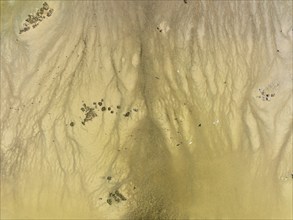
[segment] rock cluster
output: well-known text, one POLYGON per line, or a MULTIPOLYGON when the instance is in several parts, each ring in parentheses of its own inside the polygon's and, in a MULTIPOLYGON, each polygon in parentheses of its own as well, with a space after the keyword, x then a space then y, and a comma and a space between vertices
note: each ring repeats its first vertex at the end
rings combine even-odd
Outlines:
POLYGON ((54 10, 55 9, 50 8, 48 4, 49 3, 44 2, 42 7, 40 9, 39 8, 35 14, 30 14, 29 13, 28 18, 26 18, 23 24, 23 28, 21 29, 20 30, 19 34, 23 34, 22 33, 27 31, 38 26, 41 21, 47 17, 50 17, 52 14, 54 10))
MULTIPOLYGON (((96 111, 100 111, 104 113, 102 114, 108 113, 108 112, 114 115, 114 113, 119 113, 119 111, 121 108, 120 104, 116 106, 116 108, 111 105, 112 106, 106 106, 105 102, 104 104, 104 99, 99 100, 101 101, 97 101, 93 102, 91 106, 88 105, 82 101, 83 103, 80 109, 84 114, 83 121, 81 122, 84 126, 87 122, 94 120, 93 119, 98 116, 96 111)), ((123 114, 124 117, 129 117, 133 114, 139 111, 140 110, 136 108, 132 108, 134 109, 130 110, 123 114)), ((72 128, 74 126, 73 124, 72 128)))
POLYGON ((82 123, 84 126, 87 121, 91 121, 93 118, 97 117, 97 115, 94 109, 97 107, 95 105, 95 108, 94 108, 87 106, 84 102, 82 109, 81 107, 81 112, 82 110, 85 114, 85 117, 83 121, 82 122, 82 123))
POLYGON ((125 201, 127 200, 125 196, 124 196, 117 190, 116 189, 114 193, 112 192, 109 193, 109 198, 108 196, 107 203, 110 205, 112 205, 113 200, 114 201, 118 203, 121 201, 125 201))
POLYGON ((275 94, 276 93, 269 93, 264 90, 260 89, 259 90, 259 91, 261 95, 257 96, 257 98, 259 98, 263 100, 264 101, 270 101, 273 96, 274 98, 275 94))
POLYGON ((264 101, 269 101, 274 97, 275 97, 279 87, 279 83, 277 82, 273 82, 271 83, 263 89, 259 88, 259 91, 260 95, 256 96, 258 98, 263 100, 264 101))

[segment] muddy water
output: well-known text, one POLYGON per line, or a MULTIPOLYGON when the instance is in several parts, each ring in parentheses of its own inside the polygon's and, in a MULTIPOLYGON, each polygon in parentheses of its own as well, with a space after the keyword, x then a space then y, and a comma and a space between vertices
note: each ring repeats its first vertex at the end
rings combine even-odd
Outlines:
POLYGON ((24 19, 38 8, 42 7, 42 2, 6 1, 1 4, 1 218, 109 219, 237 219, 292 219, 292 3, 288 1, 186 1, 57 1, 47 2, 54 12, 29 31, 19 34, 24 19))

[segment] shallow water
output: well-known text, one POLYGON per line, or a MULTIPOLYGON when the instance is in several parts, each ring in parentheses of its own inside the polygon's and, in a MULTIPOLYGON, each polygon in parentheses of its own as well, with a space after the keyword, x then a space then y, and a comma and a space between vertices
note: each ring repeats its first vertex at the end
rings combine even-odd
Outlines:
POLYGON ((68 219, 285 219, 292 219, 292 34, 292 2, 288 1, 166 1, 48 1, 49 6, 54 9, 54 13, 26 32, 18 34, 29 12, 33 14, 42 6, 42 1, 3 1, 1 7, 1 219, 41 219, 45 218, 68 219))

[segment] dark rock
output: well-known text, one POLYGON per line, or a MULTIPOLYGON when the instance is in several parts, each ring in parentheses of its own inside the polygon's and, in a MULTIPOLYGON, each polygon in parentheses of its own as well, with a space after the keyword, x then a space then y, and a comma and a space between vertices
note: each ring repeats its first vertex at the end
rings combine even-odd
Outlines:
POLYGON ((110 205, 112 205, 112 200, 111 199, 107 199, 107 203, 110 205))
POLYGON ((127 200, 117 189, 115 192, 115 195, 121 199, 123 201, 127 200))
POLYGON ((52 9, 50 9, 47 14, 47 15, 49 18, 52 14, 54 10, 52 9))
POLYGON ((128 112, 124 114, 125 117, 129 117, 130 113, 131 112, 128 112))
POLYGON ((48 10, 49 8, 49 6, 47 2, 44 2, 43 4, 43 8, 44 10, 48 10))

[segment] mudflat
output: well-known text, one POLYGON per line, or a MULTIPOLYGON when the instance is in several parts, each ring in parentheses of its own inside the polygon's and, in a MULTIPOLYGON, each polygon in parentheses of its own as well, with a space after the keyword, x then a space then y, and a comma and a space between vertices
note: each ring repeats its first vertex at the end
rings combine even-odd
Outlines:
POLYGON ((292 219, 292 184, 293 180, 292 157, 292 43, 292 1, 133 1, 1 1, 1 219, 215 219, 292 219))

